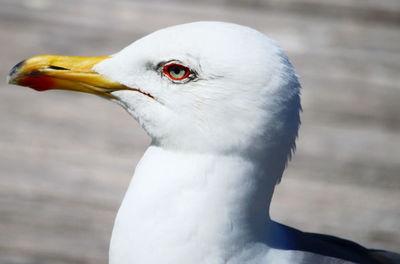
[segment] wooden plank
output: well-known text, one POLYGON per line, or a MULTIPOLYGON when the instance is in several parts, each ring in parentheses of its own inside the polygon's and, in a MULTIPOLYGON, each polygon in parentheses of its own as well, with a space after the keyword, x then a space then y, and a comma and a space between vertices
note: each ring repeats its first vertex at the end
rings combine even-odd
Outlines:
MULTIPOLYGON (((2 0, 0 17, 0 44, 2 48, 0 73, 3 77, 17 61, 32 55, 50 53, 72 55, 105 55, 113 53, 137 38, 165 26, 197 20, 226 20, 255 27, 280 41, 289 54, 302 79, 303 87, 303 124, 298 144, 298 152, 279 186, 272 205, 272 215, 278 220, 312 232, 325 232, 353 239, 367 246, 395 250, 400 250, 399 202, 400 112, 400 75, 400 42, 399 25, 395 19, 399 9, 398 1, 319 1, 315 0, 255 1, 237 1, 231 6, 222 1, 200 3, 195 1, 161 3, 152 1, 103 1, 84 0, 58 1, 24 1, 2 0), (364 14, 388 13, 392 14, 390 20, 377 16, 370 19, 364 14), (344 14, 333 10, 343 10, 352 5, 344 14), (259 9, 255 2, 262 3, 259 9), (358 7, 363 13, 355 12, 358 7)), ((55 91, 40 94, 27 89, 0 84, 2 92, 0 105, 0 263, 15 264, 52 263, 107 263, 108 246, 113 220, 135 165, 149 141, 138 125, 119 107, 93 96, 55 91)))

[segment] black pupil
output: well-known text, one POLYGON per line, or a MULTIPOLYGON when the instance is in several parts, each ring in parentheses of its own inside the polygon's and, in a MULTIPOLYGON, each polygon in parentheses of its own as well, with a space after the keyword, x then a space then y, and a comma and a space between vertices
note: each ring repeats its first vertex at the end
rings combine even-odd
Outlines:
POLYGON ((177 75, 179 75, 183 69, 182 68, 182 67, 174 65, 175 66, 171 66, 170 68, 170 72, 172 72, 177 75))

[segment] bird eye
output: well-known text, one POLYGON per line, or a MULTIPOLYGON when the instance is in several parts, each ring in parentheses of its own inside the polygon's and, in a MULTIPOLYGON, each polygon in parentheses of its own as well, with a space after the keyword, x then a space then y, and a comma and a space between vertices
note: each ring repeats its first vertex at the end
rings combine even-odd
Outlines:
POLYGON ((177 81, 183 80, 187 78, 191 73, 190 69, 189 68, 179 64, 173 63, 171 64, 165 65, 163 68, 163 73, 171 79, 177 81))

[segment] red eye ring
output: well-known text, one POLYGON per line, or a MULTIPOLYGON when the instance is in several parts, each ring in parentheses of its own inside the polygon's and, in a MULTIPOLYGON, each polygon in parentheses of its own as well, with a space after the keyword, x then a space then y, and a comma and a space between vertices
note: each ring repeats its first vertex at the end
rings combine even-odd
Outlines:
POLYGON ((172 64, 168 64, 163 67, 163 73, 167 76, 172 80, 177 81, 183 80, 187 78, 188 78, 191 73, 191 71, 188 67, 175 63, 170 63, 172 64))

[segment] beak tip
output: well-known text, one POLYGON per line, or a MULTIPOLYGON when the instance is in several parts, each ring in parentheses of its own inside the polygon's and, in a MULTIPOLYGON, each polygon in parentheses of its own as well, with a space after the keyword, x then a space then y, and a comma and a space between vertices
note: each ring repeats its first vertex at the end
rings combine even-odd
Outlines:
POLYGON ((9 74, 6 78, 6 84, 14 85, 18 85, 18 81, 16 80, 15 75, 11 75, 9 74))
POLYGON ((20 69, 25 63, 26 60, 23 60, 15 65, 10 71, 6 79, 6 82, 9 84, 17 84, 16 79, 15 77, 17 76, 20 69))
POLYGON ((6 84, 12 84, 12 79, 10 75, 9 74, 6 78, 6 84))

